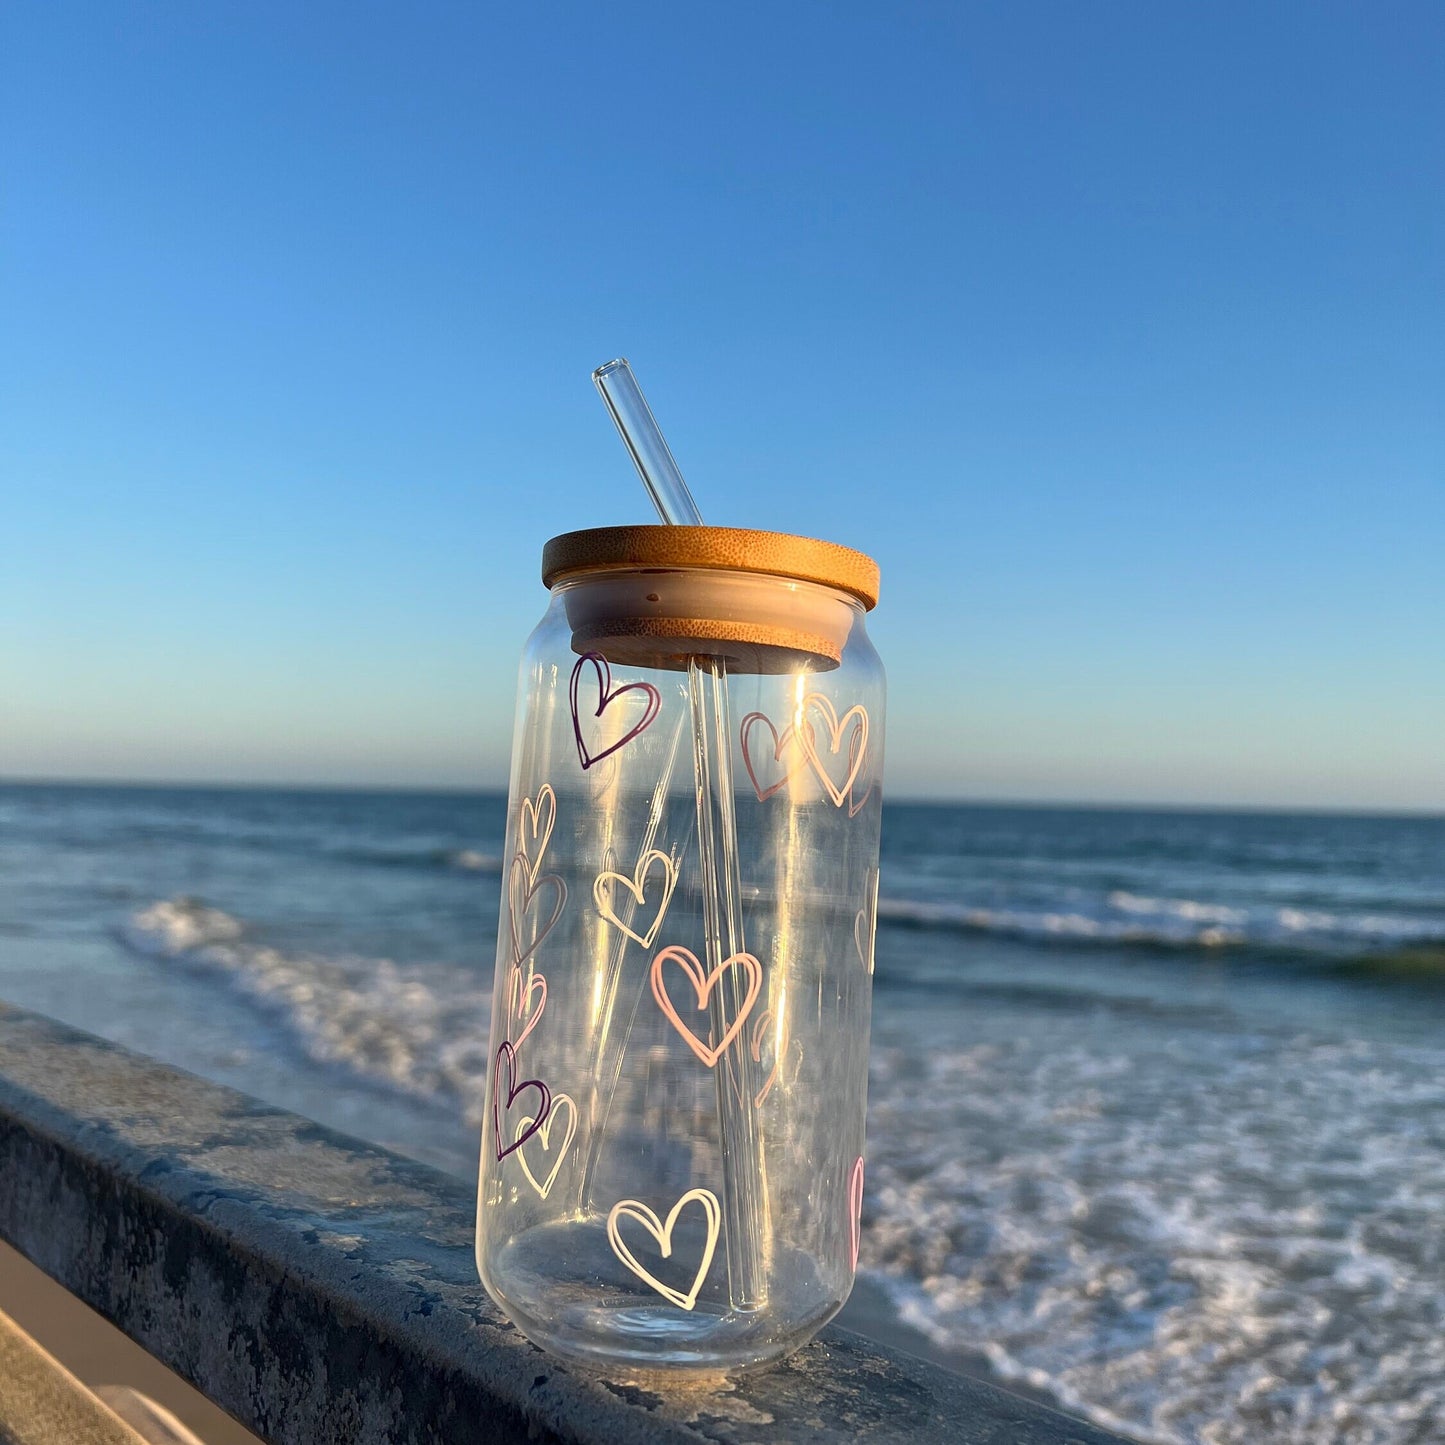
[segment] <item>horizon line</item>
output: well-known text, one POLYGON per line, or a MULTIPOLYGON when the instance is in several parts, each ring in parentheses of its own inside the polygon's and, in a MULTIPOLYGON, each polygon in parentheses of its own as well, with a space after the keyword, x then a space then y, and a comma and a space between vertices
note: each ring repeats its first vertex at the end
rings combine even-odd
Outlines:
MULTIPOLYGON (((1401 818, 1445 821, 1445 808, 1429 805, 1417 807, 1245 802, 1189 802, 1081 799, 1039 799, 959 795, 945 798, 900 793, 885 797, 885 804, 921 807, 997 808, 1042 811, 1146 812, 1401 818)), ((0 787, 33 787, 110 789, 120 791, 268 792, 272 793, 507 797, 508 787, 494 785, 291 782, 236 780, 153 779, 27 776, 0 775, 0 787)))

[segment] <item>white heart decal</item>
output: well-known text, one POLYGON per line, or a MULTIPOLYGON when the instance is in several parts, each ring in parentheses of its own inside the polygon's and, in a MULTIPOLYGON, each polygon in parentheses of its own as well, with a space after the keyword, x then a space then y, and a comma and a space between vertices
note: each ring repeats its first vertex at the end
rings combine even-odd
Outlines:
POLYGON ((835 805, 841 807, 848 801, 866 759, 869 725, 866 709, 861 705, 852 706, 839 718, 831 700, 823 693, 813 692, 806 695, 799 710, 801 724, 795 732, 807 758, 835 805), (829 750, 832 757, 842 756, 844 734, 848 730, 849 744, 845 758, 848 770, 840 787, 835 783, 817 747, 815 732, 809 713, 810 708, 820 716, 829 734, 829 750), (854 726, 849 730, 850 719, 854 726))
MULTIPOLYGON (((557 1178, 577 1130, 578 1112, 574 1101, 566 1094, 552 1095, 550 1110, 541 1126, 534 1131, 531 1137, 539 1139, 544 1153, 551 1154, 551 1133, 560 1111, 565 1107, 568 1120, 563 1138, 544 1183, 539 1183, 528 1162, 525 1150, 518 1146, 516 1156, 526 1177, 541 1198, 545 1200, 557 1178)), ((516 1130, 519 1142, 535 1121, 531 1118, 522 1118, 516 1130)))
POLYGON ((860 1156, 855 1162, 850 1176, 848 1194, 850 1267, 856 1272, 861 1240, 861 1216, 863 1200, 864 1178, 864 1159, 860 1156))
POLYGON ((672 1303, 685 1310, 693 1310, 714 1255, 720 1227, 721 1209, 716 1197, 710 1190, 695 1188, 684 1193, 670 1211, 665 1222, 648 1206, 636 1200, 623 1200, 614 1205, 608 1216, 608 1237, 615 1254, 628 1269, 672 1303), (663 1259, 671 1258, 673 1229, 683 1208, 693 1201, 701 1205, 707 1217, 707 1236, 701 1260, 689 1290, 684 1292, 664 1284, 638 1261, 620 1236, 619 1223, 624 1217, 639 1224, 655 1239, 663 1259))
POLYGON ((557 812, 557 799, 551 784, 544 784, 538 792, 535 802, 529 798, 524 798, 521 806, 518 831, 519 853, 528 860, 530 866, 529 883, 535 883, 555 825, 557 812))
POLYGON ((645 949, 650 949, 660 929, 677 880, 677 869, 669 855, 655 849, 644 853, 638 862, 631 879, 615 871, 605 870, 597 876, 594 885, 594 901, 601 916, 645 949), (635 916, 635 910, 644 904, 645 878, 654 865, 660 866, 663 873, 663 890, 656 913, 645 934, 639 934, 630 925, 635 916), (614 906, 615 885, 621 885, 634 899, 634 907, 627 910, 627 922, 617 915, 614 906))

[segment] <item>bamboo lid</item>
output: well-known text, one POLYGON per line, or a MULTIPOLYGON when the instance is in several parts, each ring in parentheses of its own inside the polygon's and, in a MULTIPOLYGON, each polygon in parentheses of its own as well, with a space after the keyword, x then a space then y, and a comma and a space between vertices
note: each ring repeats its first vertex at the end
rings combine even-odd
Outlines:
POLYGON ((672 670, 686 668, 690 658, 705 654, 721 658, 736 672, 775 673, 807 668, 827 670, 838 665, 857 612, 837 592, 871 610, 878 598, 879 570, 872 558, 837 544, 767 531, 701 526, 640 525, 582 530, 555 537, 544 547, 542 577, 547 586, 586 578, 586 587, 568 588, 566 603, 575 651, 597 650, 610 661, 672 670), (790 585, 797 582, 819 584, 832 594, 790 585))
POLYGON ((839 544, 792 535, 754 529, 653 524, 585 529, 556 536, 543 547, 542 580, 546 586, 573 574, 605 570, 647 568, 701 568, 775 575, 832 587, 856 597, 868 611, 877 605, 880 577, 878 564, 864 554, 839 544))

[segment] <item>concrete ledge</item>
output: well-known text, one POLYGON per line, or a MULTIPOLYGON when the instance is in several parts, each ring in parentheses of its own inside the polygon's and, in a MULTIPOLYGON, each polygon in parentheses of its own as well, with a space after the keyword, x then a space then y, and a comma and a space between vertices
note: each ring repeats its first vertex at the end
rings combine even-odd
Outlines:
POLYGON ((473 1195, 464 1183, 51 1021, 0 1004, 0 1235, 272 1445, 507 1445, 511 1442, 767 1445, 777 1442, 906 1442, 910 1445, 1105 1445, 1119 1437, 834 1328, 781 1366, 716 1391, 660 1391, 646 1384, 604 1381, 562 1366, 524 1340, 494 1309, 475 1277, 472 1250, 473 1195))

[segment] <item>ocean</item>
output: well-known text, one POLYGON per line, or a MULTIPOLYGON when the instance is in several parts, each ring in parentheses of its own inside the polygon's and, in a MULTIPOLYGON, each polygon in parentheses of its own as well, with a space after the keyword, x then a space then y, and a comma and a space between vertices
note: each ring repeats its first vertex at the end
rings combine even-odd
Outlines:
MULTIPOLYGON (((884 815, 862 1271, 865 1290, 937 1354, 1152 1444, 1276 1442, 1420 1445, 1445 1439, 1445 819, 889 804, 884 815)), ((0 787, 0 996, 474 1179, 506 809, 502 796, 16 785, 0 787)))

